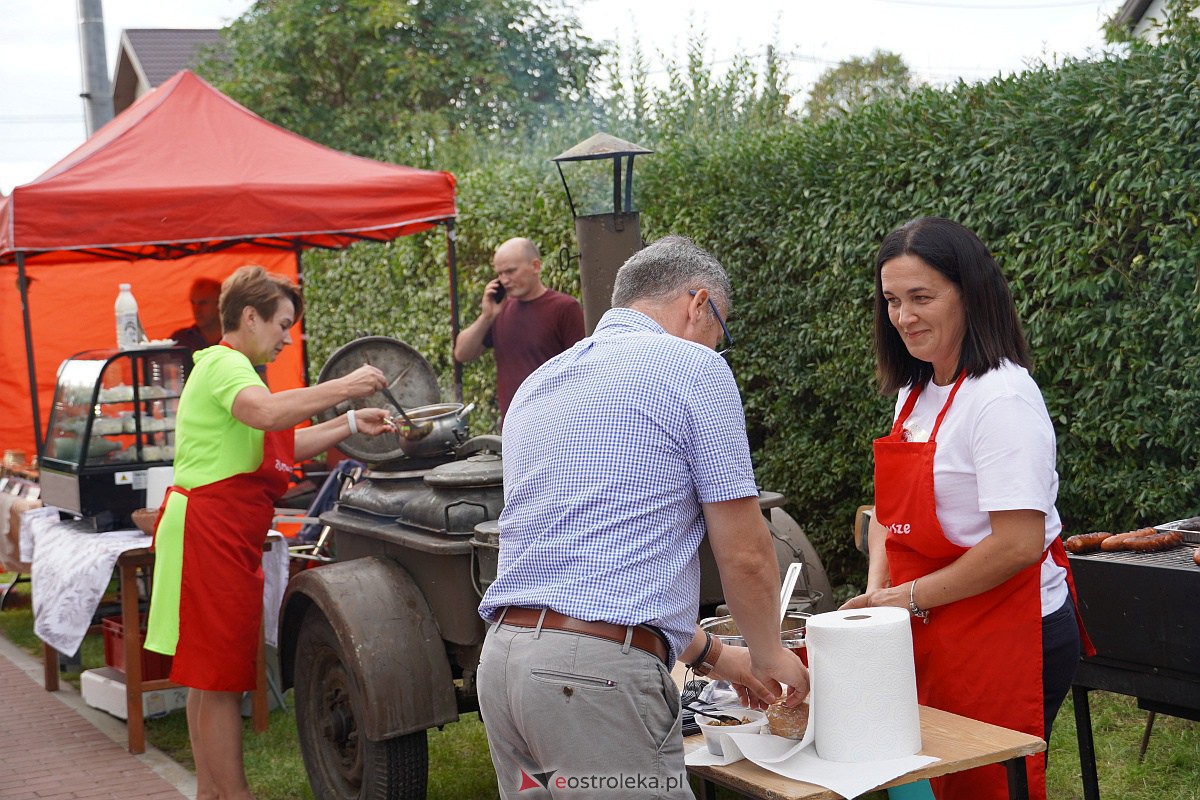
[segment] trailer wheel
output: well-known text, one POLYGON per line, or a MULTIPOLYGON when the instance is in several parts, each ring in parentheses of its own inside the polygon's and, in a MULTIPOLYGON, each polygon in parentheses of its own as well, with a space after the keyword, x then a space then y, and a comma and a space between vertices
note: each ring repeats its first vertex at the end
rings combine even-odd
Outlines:
POLYGON ((348 668, 335 633, 325 616, 315 609, 309 609, 297 638, 295 668, 295 701, 298 731, 302 755, 315 800, 425 800, 428 775, 427 734, 423 731, 374 742, 362 735, 358 720, 362 719, 363 692, 348 668))

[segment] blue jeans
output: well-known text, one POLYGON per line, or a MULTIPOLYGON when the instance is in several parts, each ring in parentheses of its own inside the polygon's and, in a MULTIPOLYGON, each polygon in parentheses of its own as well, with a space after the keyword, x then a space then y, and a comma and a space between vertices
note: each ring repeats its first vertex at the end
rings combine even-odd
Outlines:
POLYGON ((1053 723, 1071 685, 1080 658, 1081 643, 1072 600, 1069 596, 1057 611, 1042 617, 1043 664, 1044 738, 1049 743, 1053 723))

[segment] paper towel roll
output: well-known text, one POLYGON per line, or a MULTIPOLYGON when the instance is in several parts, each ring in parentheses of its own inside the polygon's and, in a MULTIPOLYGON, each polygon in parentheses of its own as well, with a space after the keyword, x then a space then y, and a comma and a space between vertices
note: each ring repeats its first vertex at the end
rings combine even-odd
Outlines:
POLYGON ((151 467, 147 469, 146 500, 146 509, 158 509, 161 505, 167 490, 173 481, 173 466, 151 467))
POLYGON ((922 749, 909 612, 893 606, 828 612, 812 616, 805 627, 811 676, 811 706, 817 755, 823 759, 842 762, 862 762, 910 756, 922 749))

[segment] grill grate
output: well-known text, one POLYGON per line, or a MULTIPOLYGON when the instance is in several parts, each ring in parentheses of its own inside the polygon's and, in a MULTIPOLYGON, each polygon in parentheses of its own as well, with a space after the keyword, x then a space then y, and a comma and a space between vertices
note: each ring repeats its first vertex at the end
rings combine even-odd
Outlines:
POLYGON ((1195 547, 1184 545, 1162 551, 1152 552, 1117 551, 1111 552, 1102 551, 1072 556, 1073 559, 1107 561, 1128 563, 1146 566, 1157 566, 1195 571, 1200 575, 1200 568, 1193 561, 1193 552, 1195 547))

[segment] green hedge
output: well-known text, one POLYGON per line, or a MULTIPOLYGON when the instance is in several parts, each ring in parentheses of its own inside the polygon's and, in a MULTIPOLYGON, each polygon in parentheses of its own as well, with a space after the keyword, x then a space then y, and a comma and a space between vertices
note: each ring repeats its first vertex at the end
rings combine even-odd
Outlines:
POLYGON ((925 89, 905 99, 881 102, 836 123, 728 138, 716 144, 682 144, 658 164, 647 215, 691 232, 727 261, 739 293, 731 322, 740 340, 731 362, 743 385, 762 483, 785 492, 836 579, 860 578, 863 559, 851 548, 848 523, 855 507, 871 498, 871 439, 886 432, 893 401, 874 395, 870 327, 874 251, 885 232, 919 214, 938 214, 963 221, 990 245, 1008 275, 1035 354, 1035 371, 1058 432, 1059 506, 1068 531, 1119 530, 1198 512, 1196 453, 1200 416, 1197 270, 1200 260, 1197 215, 1200 180, 1200 51, 1194 41, 1096 63, 1077 63, 948 91, 925 89))
MULTIPOLYGON (((635 179, 646 239, 677 231, 691 236, 722 258, 735 283, 731 364, 742 388, 760 482, 789 496, 788 510, 806 528, 835 582, 861 582, 865 565, 849 538, 853 508, 871 499, 871 441, 887 429, 893 400, 875 393, 870 339, 873 254, 884 233, 915 216, 931 213, 955 218, 974 229, 994 251, 1008 276, 1034 352, 1035 371, 1058 431, 1059 507, 1069 532, 1125 529, 1200 512, 1196 462, 1200 400, 1198 189, 1200 185, 1200 44, 1194 39, 1097 62, 1072 62, 982 84, 919 90, 907 97, 877 102, 839 120, 816 125, 792 121, 713 132, 704 128, 648 144, 656 154, 639 159, 635 179)), ((426 234, 387 248, 359 245, 349 253, 308 259, 310 357, 316 371, 322 355, 360 332, 393 334, 422 350, 450 385, 448 308, 442 237, 426 234)), ((459 246, 464 326, 475 317, 493 246, 510 235, 529 234, 543 243, 550 284, 577 293, 577 274, 557 270, 557 249, 576 248, 561 185, 548 158, 587 135, 563 130, 544 136, 538 146, 518 154, 495 153, 456 173, 459 181, 459 246)), ((468 399, 491 401, 491 358, 465 368, 468 399)), ((478 433, 494 419, 476 419, 478 433)))

